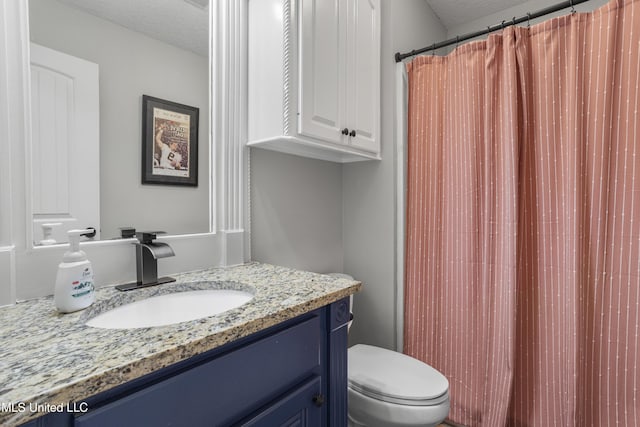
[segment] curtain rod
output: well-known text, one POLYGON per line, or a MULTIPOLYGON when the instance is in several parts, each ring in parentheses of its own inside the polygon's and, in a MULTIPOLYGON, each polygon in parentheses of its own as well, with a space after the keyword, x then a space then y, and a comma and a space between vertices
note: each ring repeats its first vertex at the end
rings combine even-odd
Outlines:
POLYGON ((431 45, 423 48, 406 53, 397 52, 395 55, 396 62, 400 62, 406 58, 430 51, 434 51, 440 48, 455 44, 500 30, 506 27, 524 22, 553 13, 557 11, 571 7, 575 13, 575 9, 572 8, 576 5, 590 0, 568 0, 538 11, 533 13, 527 13, 527 15, 519 18, 514 18, 509 21, 502 21, 502 23, 488 27, 486 29, 470 33, 440 42, 431 45))

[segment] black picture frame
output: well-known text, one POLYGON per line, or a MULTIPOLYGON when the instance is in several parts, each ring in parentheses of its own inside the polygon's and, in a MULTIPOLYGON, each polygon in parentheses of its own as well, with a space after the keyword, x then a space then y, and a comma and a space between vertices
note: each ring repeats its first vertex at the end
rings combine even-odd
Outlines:
POLYGON ((198 186, 198 144, 199 108, 153 97, 146 95, 142 95, 142 184, 192 186, 198 186))

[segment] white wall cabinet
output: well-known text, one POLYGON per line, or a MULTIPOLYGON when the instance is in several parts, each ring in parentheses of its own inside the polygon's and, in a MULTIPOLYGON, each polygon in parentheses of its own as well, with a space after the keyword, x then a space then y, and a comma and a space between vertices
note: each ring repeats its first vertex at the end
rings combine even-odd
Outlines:
POLYGON ((380 158, 380 0, 249 0, 249 42, 248 145, 308 157, 344 163, 380 158))

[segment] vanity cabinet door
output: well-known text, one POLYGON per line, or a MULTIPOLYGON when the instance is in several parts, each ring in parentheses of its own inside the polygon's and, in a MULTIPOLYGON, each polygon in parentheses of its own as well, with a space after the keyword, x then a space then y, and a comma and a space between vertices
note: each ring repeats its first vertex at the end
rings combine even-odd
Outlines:
POLYGON ((291 427, 295 426, 318 427, 322 426, 322 407, 325 405, 324 398, 321 393, 321 378, 317 377, 298 388, 297 388, 280 399, 274 404, 247 421, 239 424, 241 427, 291 427))
POLYGON ((229 426, 286 393, 302 381, 319 373, 321 361, 321 325, 319 317, 315 316, 298 324, 209 361, 123 397, 76 418, 74 426, 87 427, 98 427, 183 426, 187 427, 214 426, 218 427, 229 426))

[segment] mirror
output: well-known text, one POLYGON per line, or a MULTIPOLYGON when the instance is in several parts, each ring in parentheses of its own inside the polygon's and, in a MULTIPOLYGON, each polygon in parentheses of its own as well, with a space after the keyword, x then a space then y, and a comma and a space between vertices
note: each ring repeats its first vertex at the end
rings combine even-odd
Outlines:
POLYGON ((211 213, 209 79, 209 0, 29 0, 32 86, 31 207, 34 245, 66 242, 66 229, 95 227, 99 239, 121 238, 121 227, 132 227, 140 231, 164 230, 169 234, 186 234, 210 232, 211 213), (182 148, 165 140, 166 146, 181 152, 180 175, 188 170, 197 171, 197 186, 185 186, 169 183, 142 184, 143 142, 143 95, 186 106, 198 113, 196 141, 184 139, 185 114, 180 115, 182 122, 172 127, 167 125, 169 119, 164 118, 163 129, 181 129, 182 148), (197 153, 193 154, 188 144, 197 144, 197 153), (44 235, 43 230, 49 230, 50 236, 44 235))

